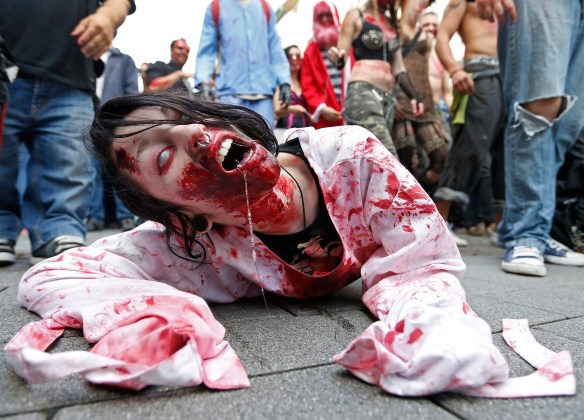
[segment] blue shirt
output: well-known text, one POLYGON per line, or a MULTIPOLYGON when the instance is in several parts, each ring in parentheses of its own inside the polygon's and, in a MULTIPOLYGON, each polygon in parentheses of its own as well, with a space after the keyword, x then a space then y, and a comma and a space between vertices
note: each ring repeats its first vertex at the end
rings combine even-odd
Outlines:
MULTIPOLYGON (((281 46, 281 42, 276 30, 276 18, 271 6, 269 23, 260 0, 250 0, 246 7, 237 0, 220 0, 219 28, 221 52, 219 74, 216 79, 215 84, 217 95, 260 94, 272 96, 276 87, 284 83, 290 84, 290 70, 288 61, 281 46)), ((214 71, 218 45, 217 29, 212 16, 210 4, 205 15, 196 62, 195 77, 195 85, 210 81, 214 71)))

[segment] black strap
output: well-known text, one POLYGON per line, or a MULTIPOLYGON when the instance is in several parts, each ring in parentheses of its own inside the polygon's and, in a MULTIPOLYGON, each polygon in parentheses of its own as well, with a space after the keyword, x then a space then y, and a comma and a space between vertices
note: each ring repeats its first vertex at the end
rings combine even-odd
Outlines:
POLYGON ((422 32, 422 31, 421 27, 417 32, 414 37, 402 51, 402 57, 404 58, 411 52, 418 40, 422 32))

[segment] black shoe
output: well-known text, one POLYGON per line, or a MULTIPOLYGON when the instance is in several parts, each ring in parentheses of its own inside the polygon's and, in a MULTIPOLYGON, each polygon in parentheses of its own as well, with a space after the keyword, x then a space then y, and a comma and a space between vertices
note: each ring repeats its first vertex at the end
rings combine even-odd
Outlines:
POLYGON ((6 238, 0 238, 0 267, 8 266, 14 264, 16 258, 15 255, 14 242, 6 238))
POLYGON ((31 264, 36 264, 48 258, 52 257, 70 249, 84 246, 84 241, 81 237, 66 235, 62 235, 54 238, 33 252, 30 260, 31 264))
POLYGON ((135 219, 130 217, 128 218, 124 218, 119 220, 120 226, 123 232, 124 231, 128 231, 133 229, 137 226, 134 220, 135 219))
POLYGON ((580 253, 584 253, 584 226, 575 225, 570 228, 570 238, 572 242, 573 246, 573 250, 580 253))
POLYGON ((88 232, 93 231, 99 231, 104 229, 104 223, 98 219, 93 217, 89 217, 86 223, 86 228, 88 232))

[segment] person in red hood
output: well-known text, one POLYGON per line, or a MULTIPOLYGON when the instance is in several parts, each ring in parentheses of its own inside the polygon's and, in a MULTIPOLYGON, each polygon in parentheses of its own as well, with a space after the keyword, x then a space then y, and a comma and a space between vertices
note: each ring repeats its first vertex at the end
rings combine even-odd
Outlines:
MULTIPOLYGON (((344 69, 339 70, 327 55, 328 49, 337 45, 340 23, 337 8, 332 2, 324 0, 317 3, 313 10, 313 37, 310 41, 304 53, 304 59, 301 71, 300 83, 315 128, 320 128, 343 125, 344 121, 341 115, 341 111, 344 97, 344 69)), ((350 68, 349 64, 344 68, 350 68)))

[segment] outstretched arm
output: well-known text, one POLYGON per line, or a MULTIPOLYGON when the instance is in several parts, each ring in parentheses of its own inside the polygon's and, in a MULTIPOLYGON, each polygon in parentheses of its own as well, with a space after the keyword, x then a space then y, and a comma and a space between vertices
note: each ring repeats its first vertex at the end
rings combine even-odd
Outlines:
POLYGON ((237 285, 237 273, 230 272, 232 290, 213 290, 222 281, 211 264, 201 266, 175 257, 166 247, 163 228, 150 223, 129 232, 102 239, 91 246, 73 249, 36 265, 25 274, 19 286, 18 299, 24 307, 41 315, 45 319, 27 325, 5 347, 8 360, 18 374, 33 383, 53 380, 74 373, 82 373, 89 381, 137 389, 153 384, 182 386, 197 385, 202 382, 213 389, 248 387, 248 379, 235 353, 224 339, 224 329, 214 318, 206 302, 195 294, 214 296, 220 300, 234 300, 239 292, 245 294, 245 284, 237 285), (48 354, 43 351, 67 328, 82 328, 86 339, 95 344, 91 351, 48 354))
POLYGON ((356 178, 360 179, 359 190, 363 199, 363 222, 379 246, 370 256, 361 269, 364 286, 363 302, 380 321, 373 324, 334 359, 361 379, 378 385, 388 392, 400 395, 417 396, 477 386, 506 379, 508 372, 507 364, 492 342, 490 329, 486 323, 475 315, 465 301, 465 294, 458 280, 465 268, 453 239, 432 201, 413 177, 376 142, 374 151, 371 142, 371 158, 359 160, 356 178))

